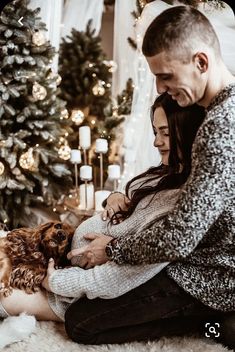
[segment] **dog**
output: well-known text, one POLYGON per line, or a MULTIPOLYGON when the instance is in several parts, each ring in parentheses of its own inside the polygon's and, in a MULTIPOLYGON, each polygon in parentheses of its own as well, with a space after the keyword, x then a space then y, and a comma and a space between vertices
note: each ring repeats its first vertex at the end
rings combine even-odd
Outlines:
POLYGON ((63 267, 71 265, 67 258, 67 254, 70 250, 74 229, 69 225, 56 221, 52 221, 39 226, 34 229, 26 228, 21 228, 13 230, 7 233, 6 237, 0 239, 0 280, 1 286, 0 291, 5 296, 11 295, 13 287, 22 290, 29 294, 39 290, 42 282, 46 275, 47 271, 48 262, 50 258, 54 259, 56 267, 63 267))

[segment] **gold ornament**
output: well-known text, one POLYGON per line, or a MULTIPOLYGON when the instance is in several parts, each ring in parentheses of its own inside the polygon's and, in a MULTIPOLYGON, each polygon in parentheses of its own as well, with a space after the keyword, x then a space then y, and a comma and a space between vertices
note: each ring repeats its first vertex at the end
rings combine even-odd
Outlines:
POLYGON ((118 66, 116 62, 112 60, 104 60, 103 63, 109 68, 108 71, 112 73, 114 73, 117 69, 118 66))
POLYGON ((32 171, 36 171, 38 166, 38 158, 35 158, 33 154, 33 148, 29 148, 28 151, 21 155, 19 161, 19 166, 20 164, 21 168, 26 169, 32 171))
POLYGON ((79 126, 78 125, 82 124, 83 120, 84 122, 85 116, 85 115, 83 111, 79 109, 73 109, 71 115, 71 119, 75 124, 75 125, 79 126))
POLYGON ((60 85, 61 81, 62 81, 62 77, 58 74, 56 74, 57 78, 56 76, 56 84, 59 85, 60 85))
POLYGON ((5 169, 5 168, 4 164, 0 161, 0 176, 4 173, 5 169))
POLYGON ((62 119, 68 119, 69 117, 69 113, 67 109, 65 108, 61 111, 61 115, 62 119))
POLYGON ((40 83, 35 82, 33 85, 32 94, 34 99, 37 100, 44 100, 47 95, 47 91, 46 88, 39 84, 40 83))
POLYGON ((92 91, 95 96, 103 96, 105 93, 105 89, 103 85, 106 83, 104 82, 103 84, 103 81, 99 80, 95 86, 93 86, 92 91))
POLYGON ((60 85, 60 84, 62 80, 62 78, 59 74, 52 71, 51 71, 47 77, 49 79, 56 79, 56 82, 57 86, 60 85))
POLYGON ((33 33, 32 38, 32 43, 37 46, 41 46, 45 44, 46 43, 46 39, 45 35, 43 31, 36 31, 38 32, 33 33))
POLYGON ((69 160, 71 155, 71 149, 67 143, 63 145, 59 148, 58 153, 59 157, 64 160, 69 160))

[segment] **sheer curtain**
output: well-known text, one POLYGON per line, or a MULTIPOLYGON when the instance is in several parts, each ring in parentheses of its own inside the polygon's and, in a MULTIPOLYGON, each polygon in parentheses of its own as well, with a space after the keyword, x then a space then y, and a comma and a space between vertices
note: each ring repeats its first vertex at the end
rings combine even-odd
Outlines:
MULTIPOLYGON (((149 117, 149 108, 157 94, 154 82, 154 77, 151 73, 144 57, 141 53, 141 47, 143 38, 146 30, 154 18, 166 9, 172 7, 163 1, 159 0, 146 5, 138 22, 136 28, 137 41, 138 45, 137 72, 138 73, 134 93, 134 97, 132 107, 132 112, 129 121, 126 122, 124 134, 125 160, 124 170, 119 189, 122 190, 129 179, 153 165, 157 165, 160 161, 160 157, 156 149, 152 146, 153 140, 152 128, 149 117)), ((206 15, 213 25, 220 41, 222 54, 224 60, 227 66, 234 75, 235 73, 235 23, 234 14, 232 10, 228 5, 224 3, 224 8, 218 10, 207 4, 200 4, 198 9, 206 15)), ((179 6, 179 3, 174 4, 179 6)))
POLYGON ((62 31, 61 36, 64 37, 70 33, 72 28, 74 28, 80 31, 85 31, 87 23, 92 18, 93 27, 97 36, 100 31, 103 9, 103 0, 67 0, 65 4, 62 25, 62 31))
MULTIPOLYGON (((31 0, 29 6, 33 9, 39 7, 41 8, 40 17, 41 17, 43 22, 45 22, 48 30, 49 31, 45 32, 46 36, 51 42, 52 46, 54 46, 58 52, 60 40, 60 32, 62 15, 63 7, 63 0, 47 0, 49 1, 41 0, 31 0)), ((58 65, 58 54, 57 54, 54 59, 52 65, 54 71, 57 71, 58 65)))
POLYGON ((124 169, 119 186, 119 190, 123 190, 125 185, 130 178, 144 171, 151 166, 157 166, 160 162, 160 156, 153 144, 154 139, 150 117, 150 108, 154 100, 157 95, 153 76, 149 69, 147 62, 141 51, 142 43, 146 29, 155 17, 170 6, 162 1, 156 1, 146 5, 142 13, 140 18, 137 22, 135 28, 136 33, 135 33, 137 45, 135 72, 135 84, 131 114, 124 127, 124 157, 125 161, 124 165, 124 169), (153 10, 152 4, 156 4, 155 5, 153 10))
POLYGON ((115 97, 118 94, 125 88, 126 82, 129 77, 135 80, 135 76, 136 68, 135 70, 136 57, 138 54, 130 45, 127 40, 128 37, 135 39, 135 31, 134 26, 135 22, 134 18, 131 14, 136 8, 136 0, 116 0, 115 5, 114 30, 114 36, 113 40, 114 44, 113 53, 113 59, 118 65, 117 71, 113 73, 112 92, 115 97))

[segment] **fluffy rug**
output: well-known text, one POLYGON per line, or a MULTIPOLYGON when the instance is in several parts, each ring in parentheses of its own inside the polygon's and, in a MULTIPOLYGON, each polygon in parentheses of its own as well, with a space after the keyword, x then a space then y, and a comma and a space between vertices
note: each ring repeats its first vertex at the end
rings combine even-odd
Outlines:
POLYGON ((66 336, 64 329, 64 325, 59 323, 45 322, 37 323, 36 332, 21 342, 15 343, 0 350, 3 352, 33 352, 37 351, 42 352, 118 352, 193 352, 227 352, 230 350, 208 339, 199 339, 187 337, 188 338, 163 338, 156 342, 142 343, 131 343, 120 345, 107 345, 93 346, 79 345, 69 340, 66 336))

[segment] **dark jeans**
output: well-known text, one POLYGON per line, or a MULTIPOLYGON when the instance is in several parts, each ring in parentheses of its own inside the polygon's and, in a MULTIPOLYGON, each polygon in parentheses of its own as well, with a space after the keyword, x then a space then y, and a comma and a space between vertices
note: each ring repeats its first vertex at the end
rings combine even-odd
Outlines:
POLYGON ((134 341, 142 341, 158 339, 163 336, 179 336, 193 333, 197 333, 201 336, 205 337, 206 328, 205 323, 211 323, 212 326, 216 322, 220 323, 222 315, 222 313, 207 307, 187 293, 168 277, 165 270, 146 283, 115 299, 104 300, 99 298, 91 300, 83 298, 72 304, 67 311, 65 317, 65 325, 68 336, 73 340, 82 344, 96 344, 119 343, 134 341))

